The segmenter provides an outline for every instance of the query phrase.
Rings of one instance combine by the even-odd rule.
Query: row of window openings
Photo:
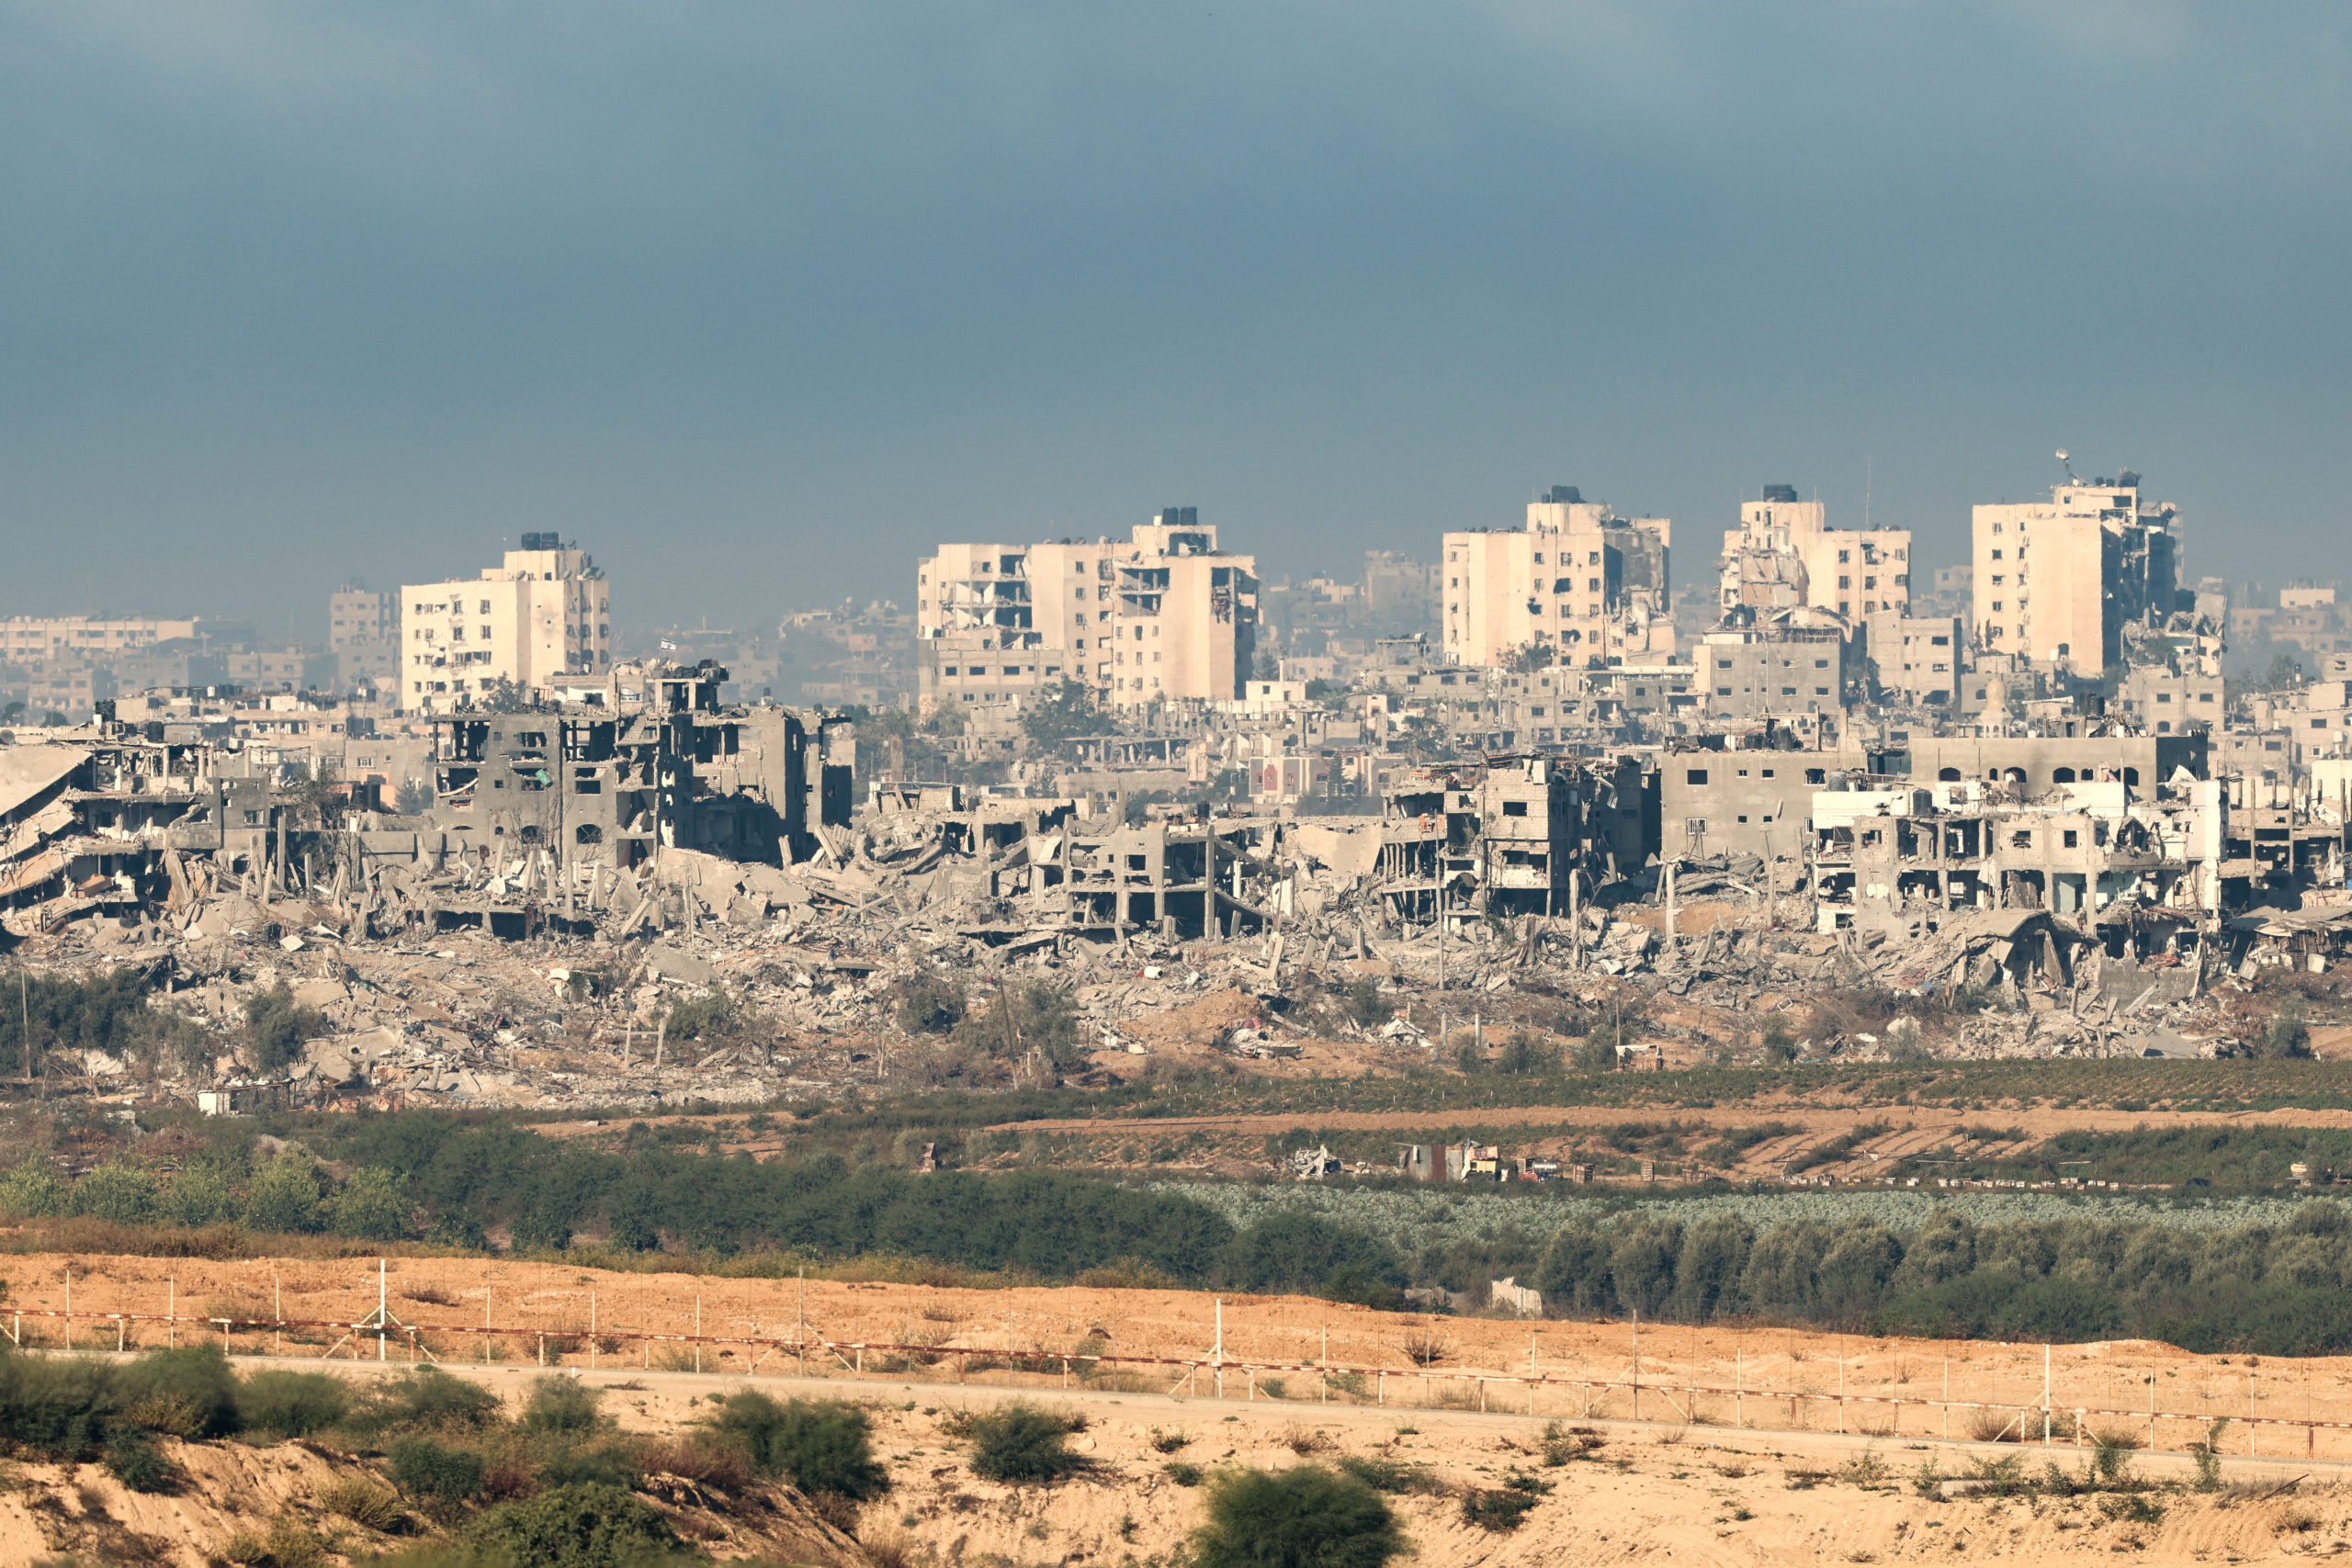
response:
[[[986,678],[991,673],[989,666],[944,667],[942,674],[947,678],[964,677],[976,679]],[[1002,675],[1016,676],[1025,673],[1034,675],[1038,673],[1038,666],[1001,666]],[[1060,666],[1046,666],[1044,673],[1049,677],[1061,673]]]
[[[2052,770],[2051,782],[2067,784],[2077,782],[2117,782],[2110,778],[2101,781],[2093,779],[2102,770],[2086,765],[2078,775],[2075,769],[2061,766]],[[2014,768],[2004,771],[1996,768],[1987,772],[1986,782],[2006,782],[2021,785],[2029,782],[2023,769]],[[1711,769],[1685,769],[1687,786],[1704,786],[1710,784]],[[1826,769],[1808,768],[1804,771],[1804,781],[1813,785],[1826,783]],[[1938,783],[1962,782],[1962,775],[1957,768],[1946,767],[1939,771]],[[2120,783],[2136,787],[2140,777],[2137,768],[2124,767]],[[1760,768],[1760,777],[1770,779],[1776,777],[1775,768]],[[1751,770],[1743,766],[1735,771],[1737,778],[1749,778]],[[2114,769],[2103,770],[2111,774]]]

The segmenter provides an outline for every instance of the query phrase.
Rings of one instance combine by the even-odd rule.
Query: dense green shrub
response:
[[[831,1495],[860,1502],[883,1494],[890,1484],[887,1471],[873,1458],[868,1417],[864,1410],[842,1401],[795,1399],[782,1404],[763,1393],[749,1392],[731,1396],[713,1426],[721,1437],[741,1446],[761,1476],[783,1476],[800,1491],[812,1496]]]
[[[238,1380],[220,1348],[210,1345],[150,1351],[110,1369],[115,1393],[124,1421],[184,1438],[209,1438],[225,1435],[238,1426]]]
[[[416,1232],[414,1208],[404,1194],[399,1178],[381,1168],[365,1168],[352,1173],[348,1179],[322,1201],[322,1215],[326,1228],[335,1235],[362,1240],[390,1241],[407,1239]]]
[[[142,1493],[156,1493],[170,1490],[177,1479],[175,1469],[150,1435],[136,1428],[121,1427],[110,1434],[106,1444],[103,1461],[108,1472],[129,1490]]]
[[[50,1217],[64,1212],[69,1190],[59,1179],[49,1157],[36,1153],[28,1155],[0,1180],[0,1214],[17,1220]]]
[[[503,1409],[497,1394],[433,1367],[421,1367],[391,1380],[370,1386],[358,1397],[349,1421],[356,1430],[371,1433],[398,1430],[476,1431],[493,1422]]]
[[[461,1539],[497,1563],[537,1568],[631,1568],[677,1545],[677,1538],[660,1513],[619,1486],[567,1485],[489,1507],[465,1527]]]
[[[192,1164],[176,1172],[158,1198],[156,1218],[166,1223],[192,1228],[237,1221],[243,1216],[243,1204],[228,1172],[214,1163]]]
[[[576,1376],[557,1374],[537,1378],[526,1401],[521,1424],[528,1431],[581,1434],[592,1433],[605,1424],[600,1413],[602,1391],[586,1386]]]
[[[243,1428],[287,1438],[305,1437],[333,1426],[345,1417],[351,1406],[351,1388],[341,1379],[331,1374],[270,1369],[254,1371],[243,1377],[236,1396],[238,1421]]]
[[[1074,1427],[1070,1419],[1016,1400],[968,1418],[965,1432],[971,1444],[970,1469],[980,1478],[1012,1484],[1047,1483],[1089,1468],[1090,1461],[1069,1450],[1067,1440]]]
[[[1860,1216],[1835,1225],[1804,1218],[1758,1232],[1720,1213],[1688,1227],[1653,1212],[1564,1226],[1545,1244],[1533,1280],[1555,1314],[1641,1311],[1644,1317],[1694,1321],[1746,1314],[1902,1334],[2069,1342],[2128,1336],[2161,1338],[2191,1349],[2316,1356],[2352,1347],[2352,1218],[2342,1204],[2316,1199],[2301,1205],[2287,1225],[2191,1230],[2154,1222],[2085,1216],[1978,1226],[1950,1212],[1937,1212],[1907,1236]]]
[[[1378,1568],[1409,1550],[1400,1522],[1385,1499],[1365,1482],[1315,1464],[1273,1472],[1248,1470],[1227,1472],[1210,1483],[1206,1520],[1191,1540],[1194,1568]]]
[[[67,1212],[128,1225],[148,1224],[156,1217],[158,1189],[153,1172],[130,1167],[109,1164],[92,1169],[72,1187]]]
[[[910,1034],[947,1034],[960,1025],[969,1008],[965,987],[951,978],[935,971],[925,971],[901,984],[893,1010],[894,1020],[900,1032]]]
[[[666,1016],[666,1035],[680,1040],[735,1037],[742,1032],[754,1021],[738,1001],[722,988],[712,990],[708,995],[675,1004]]]
[[[133,1430],[191,1438],[219,1436],[236,1425],[234,1378],[216,1347],[150,1352],[128,1362],[115,1363],[85,1358],[40,1358],[12,1354],[0,1358],[0,1439],[53,1459],[84,1461],[96,1457],[112,1431]]]
[[[87,980],[64,976],[17,976],[6,987],[7,1005],[0,1008],[0,1063],[11,1077],[26,1072],[24,1023],[29,1018],[32,1040],[41,1056],[93,1049],[134,1058],[145,1057],[156,1037],[163,1016],[148,1006],[147,978],[141,970],[126,964]]]
[[[1223,1263],[1225,1282],[1236,1289],[1255,1293],[1316,1293],[1339,1276],[1397,1288],[1404,1283],[1403,1272],[1393,1254],[1385,1247],[1360,1233],[1298,1211],[1277,1211],[1236,1236],[1227,1249]]]
[[[277,1074],[302,1057],[304,1043],[328,1032],[328,1021],[317,1010],[297,1005],[288,984],[282,980],[268,990],[254,994],[245,1004],[246,1033],[245,1049],[256,1066],[265,1074]]]
[[[449,1446],[427,1437],[413,1436],[394,1439],[386,1450],[390,1475],[403,1492],[416,1498],[442,1504],[463,1502],[482,1494],[486,1466],[482,1456],[474,1450]]]
[[[325,1203],[333,1190],[332,1179],[314,1156],[298,1145],[288,1145],[256,1171],[246,1200],[245,1223],[254,1230],[297,1235],[316,1232],[322,1227]]]
[[[575,1434],[554,1434],[543,1439],[535,1460],[536,1478],[540,1486],[598,1485],[632,1489],[641,1484],[645,1474],[634,1444],[604,1438],[582,1440]]]

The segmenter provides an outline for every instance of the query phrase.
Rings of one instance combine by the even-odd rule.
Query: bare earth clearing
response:
[[[1996,1551],[2023,1562],[2075,1561],[2086,1551],[2144,1551],[2152,1561],[2253,1560],[2335,1550],[2352,1536],[2352,1494],[2336,1478],[2352,1461],[2352,1432],[2244,1423],[2250,1410],[2269,1422],[2352,1422],[2352,1358],[2293,1362],[2194,1356],[2143,1341],[2059,1348],[2049,1359],[2054,1408],[2143,1412],[2086,1422],[2144,1434],[2152,1385],[2163,1412],[2158,1447],[2177,1451],[2225,1415],[2231,1479],[2309,1477],[2295,1493],[2264,1501],[2171,1495],[2161,1522],[2109,1521],[2090,1500],[1929,1500],[1903,1483],[1925,1461],[1962,1474],[1971,1450],[2082,1470],[2087,1452],[2064,1440],[2041,1449],[2044,1348],[1873,1339],[1768,1328],[1651,1328],[1638,1337],[1643,1423],[1633,1423],[1634,1334],[1630,1324],[1419,1318],[1294,1298],[1236,1298],[1224,1303],[1225,1399],[1212,1369],[1086,1363],[1087,1353],[1203,1360],[1216,1345],[1216,1301],[1191,1292],[1068,1288],[989,1291],[826,1280],[799,1281],[620,1273],[539,1264],[413,1258],[391,1260],[387,1276],[395,1317],[426,1325],[423,1347],[514,1395],[537,1373],[537,1334],[556,1335],[549,1356],[602,1386],[625,1427],[657,1431],[709,1413],[702,1394],[753,1383],[796,1392],[800,1364],[795,1350],[706,1344],[703,1374],[681,1369],[689,1347],[586,1342],[592,1302],[600,1331],[691,1333],[698,1297],[705,1335],[793,1337],[799,1323],[840,1347],[808,1346],[805,1386],[870,1404],[897,1489],[865,1517],[867,1540],[903,1540],[916,1561],[1107,1562],[1169,1551],[1199,1519],[1202,1493],[1172,1483],[1150,1435],[1182,1428],[1182,1461],[1271,1467],[1375,1450],[1429,1467],[1449,1488],[1494,1487],[1515,1466],[1555,1485],[1518,1533],[1499,1536],[1464,1525],[1457,1495],[1402,1498],[1426,1563],[1540,1563],[1658,1559],[1734,1563],[1889,1561]],[[89,1539],[104,1519],[176,1543],[167,1560],[193,1563],[226,1532],[320,1486],[333,1466],[298,1445],[258,1451],[232,1444],[189,1452],[198,1491],[171,1499],[124,1495],[98,1471],[25,1465],[0,1501],[0,1568]],[[12,1308],[62,1308],[70,1265],[78,1347],[114,1348],[114,1311],[268,1316],[274,1280],[288,1318],[356,1319],[376,1303],[373,1263],[27,1256],[1,1263]],[[934,1414],[1014,1394],[1082,1408],[1093,1424],[1076,1440],[1097,1472],[1054,1488],[1012,1490],[976,1481]],[[377,1374],[373,1339],[322,1362],[332,1330],[288,1333],[284,1355],[363,1377]],[[1606,1443],[1590,1460],[1545,1469],[1540,1434],[1550,1420],[1595,1427]],[[481,1341],[429,1326],[481,1322],[485,1290],[494,1323],[523,1325],[483,1367]],[[916,1364],[890,1376],[852,1374],[884,1357],[852,1342],[923,1345]],[[1326,1388],[1316,1368],[1328,1337],[1330,1363],[1376,1370],[1357,1396]],[[1872,1489],[1824,1475],[1867,1450],[1887,1475]],[[1967,1443],[1981,1423],[2024,1425],[2028,1447]],[[2152,1452],[2136,1462],[2152,1478],[2187,1475],[2186,1461]],[[61,1319],[25,1318],[28,1343],[59,1346]],[[1937,1399],[1998,1409],[1902,1407],[1874,1401]],[[160,1323],[126,1329],[128,1344],[162,1342]],[[269,1347],[249,1331],[232,1337],[240,1357]],[[1441,1358],[1424,1368],[1406,1352],[1416,1342]],[[183,1321],[180,1342],[220,1331]],[[1008,1373],[1007,1346],[1035,1371]]]

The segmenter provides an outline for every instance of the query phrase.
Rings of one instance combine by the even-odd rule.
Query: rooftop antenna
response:
[[[2056,449],[2055,456],[2064,468],[2068,482],[2073,485],[2081,483],[2070,467],[2069,453],[2065,448]]]
[[[1864,531],[1871,530],[1871,508],[1872,479],[1872,459],[1866,455],[1865,512]]]

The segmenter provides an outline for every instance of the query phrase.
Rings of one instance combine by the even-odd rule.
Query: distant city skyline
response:
[[[549,529],[579,541],[625,583],[624,625],[765,624],[790,607],[904,594],[902,564],[933,539],[1122,536],[1166,504],[1194,506],[1279,581],[1385,547],[1429,557],[1446,530],[1509,525],[1551,484],[1713,536],[1769,482],[1824,500],[1835,523],[1912,529],[1922,570],[1967,559],[1972,506],[2045,495],[2067,447],[2083,476],[2131,467],[2190,521],[2188,571],[2274,580],[2346,576],[2347,305],[2335,273],[2352,230],[2352,17],[2324,6],[2003,8],[1295,6],[1197,12],[584,7],[553,31],[527,17],[429,5],[386,12],[277,12],[225,3],[161,11],[98,6],[0,13],[0,615],[98,610],[243,617],[310,639],[336,581],[430,581]],[[1686,546],[1679,582],[1713,570]]]

